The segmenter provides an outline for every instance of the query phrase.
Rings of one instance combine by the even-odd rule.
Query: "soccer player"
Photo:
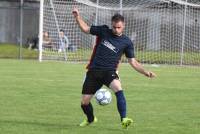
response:
[[[116,96],[117,101],[117,105],[118,111],[120,115],[122,128],[127,128],[134,121],[126,116],[126,101],[118,75],[116,71],[122,55],[124,54],[128,59],[129,64],[137,71],[142,74],[148,77],[152,78],[156,76],[153,72],[145,70],[141,64],[135,59],[134,52],[134,47],[132,41],[128,37],[123,34],[123,32],[125,25],[124,18],[121,14],[116,14],[111,18],[112,26],[111,30],[107,25],[97,26],[93,26],[89,27],[80,15],[78,8],[74,8],[72,12],[78,25],[83,32],[89,34],[96,35],[98,38],[97,44],[94,48],[92,56],[90,61],[87,67],[88,71],[87,71],[85,80],[82,89],[82,94],[81,107],[83,111],[87,117],[79,126],[86,126],[92,123],[97,122],[97,118],[93,115],[93,109],[92,105],[90,101],[96,91],[102,87],[102,85],[105,85],[114,91]]]

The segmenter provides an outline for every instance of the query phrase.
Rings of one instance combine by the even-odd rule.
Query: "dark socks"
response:
[[[122,118],[125,118],[126,116],[126,101],[122,90],[119,91],[115,93],[117,100],[117,105],[118,111],[120,115],[122,121]]]
[[[83,105],[82,103],[81,107],[83,111],[86,115],[88,120],[88,122],[92,122],[94,120],[93,109],[92,104],[90,103],[87,105]]]

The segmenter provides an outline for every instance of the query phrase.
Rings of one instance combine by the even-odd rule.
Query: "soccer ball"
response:
[[[110,103],[112,99],[112,98],[111,94],[109,90],[105,89],[101,88],[103,89],[99,89],[95,94],[95,96],[96,102],[100,105],[106,105]]]

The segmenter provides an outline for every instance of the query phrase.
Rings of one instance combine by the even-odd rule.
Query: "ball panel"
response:
[[[106,105],[110,103],[112,99],[112,96],[109,90],[105,89],[101,88],[103,89],[99,89],[96,93],[95,96],[96,102],[100,105]]]
[[[97,93],[96,97],[98,100],[103,99],[104,95],[100,92],[98,93]]]

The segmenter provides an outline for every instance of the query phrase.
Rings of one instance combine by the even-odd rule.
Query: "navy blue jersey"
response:
[[[89,69],[109,70],[116,70],[119,63],[122,55],[125,54],[127,58],[134,58],[134,49],[132,41],[126,36],[122,34],[121,36],[114,35],[112,32],[112,29],[109,29],[109,27],[105,25],[101,26],[91,26],[90,30],[90,34],[95,35],[96,35],[98,39],[94,48],[92,56],[90,62],[87,67]]]

